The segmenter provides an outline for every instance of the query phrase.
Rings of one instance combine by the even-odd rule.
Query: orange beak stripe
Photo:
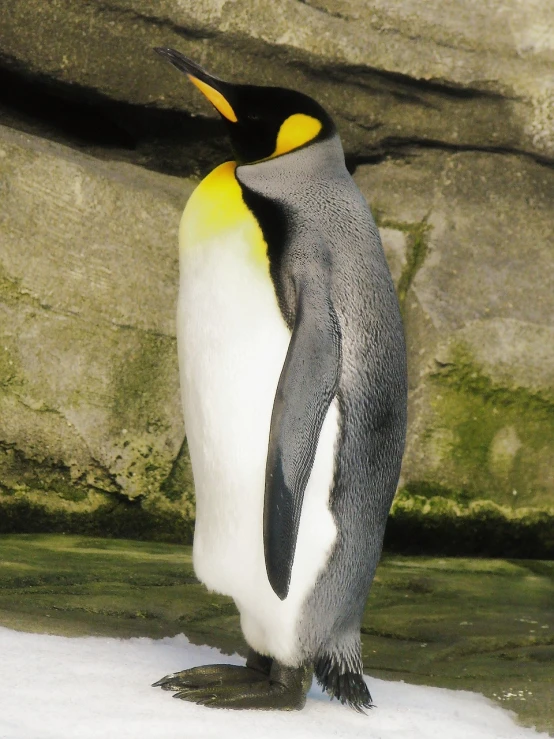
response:
[[[205,96],[214,106],[218,111],[222,115],[231,122],[237,122],[237,117],[232,107],[222,94],[206,83],[198,79],[189,73],[187,76],[190,80]]]

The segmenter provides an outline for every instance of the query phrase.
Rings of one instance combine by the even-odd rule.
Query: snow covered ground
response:
[[[143,638],[124,640],[108,638],[72,638],[22,633],[0,627],[0,739],[268,739],[288,737],[295,739],[359,738],[370,739],[539,739],[548,735],[518,727],[509,714],[478,694],[369,679],[370,690],[377,707],[364,716],[328,700],[317,685],[312,686],[305,709],[298,713],[264,712],[240,712],[209,709],[173,699],[171,693],[149,687],[151,683],[168,673],[199,664],[222,662],[242,663],[241,658],[221,656],[214,648],[192,646],[184,636],[154,640]]]

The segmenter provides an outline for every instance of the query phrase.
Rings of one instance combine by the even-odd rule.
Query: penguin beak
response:
[[[205,96],[222,116],[230,122],[237,122],[237,117],[227,97],[230,91],[230,85],[219,79],[209,74],[198,65],[177,51],[169,48],[156,47],[154,50],[166,59],[178,69],[186,74],[189,79]]]

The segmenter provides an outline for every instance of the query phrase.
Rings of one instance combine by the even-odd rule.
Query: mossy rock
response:
[[[0,127],[0,187],[2,191],[0,277],[0,524],[2,531],[69,531],[190,541],[194,515],[192,481],[181,410],[175,331],[175,309],[178,281],[177,229],[182,208],[194,184],[187,180],[159,175],[126,164],[102,162],[64,146]]]
[[[552,251],[554,176],[551,169],[523,157],[477,152],[412,150],[406,158],[360,167],[354,177],[374,208],[380,226],[406,235],[406,256],[398,284],[407,337],[410,393],[408,435],[400,486],[387,531],[387,545],[405,551],[425,551],[535,557],[554,557],[554,393],[554,331],[548,319],[554,310],[554,261]]]

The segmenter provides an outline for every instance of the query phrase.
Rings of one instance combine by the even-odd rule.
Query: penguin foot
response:
[[[273,660],[250,649],[246,667],[226,664],[209,665],[196,667],[168,675],[153,684],[152,687],[160,687],[164,690],[177,692],[192,689],[198,689],[213,686],[254,683],[268,678]]]
[[[305,705],[307,693],[311,684],[312,671],[309,667],[290,668],[273,661],[269,674],[250,667],[240,667],[229,665],[218,665],[194,668],[167,677],[155,684],[165,689],[176,691],[173,697],[212,707],[236,709],[281,710],[300,710]]]

